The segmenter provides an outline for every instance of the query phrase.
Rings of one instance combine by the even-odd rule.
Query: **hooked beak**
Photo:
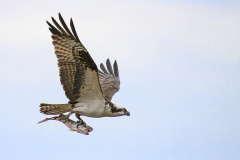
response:
[[[125,115],[130,116],[130,112],[126,112]]]

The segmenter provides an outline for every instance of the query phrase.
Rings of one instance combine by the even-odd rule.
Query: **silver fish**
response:
[[[89,135],[89,132],[93,131],[93,128],[89,126],[84,123],[78,122],[76,122],[70,119],[63,119],[62,120],[61,115],[57,116],[55,116],[50,118],[46,118],[38,122],[38,124],[49,120],[54,120],[59,121],[65,124],[71,131],[75,131],[79,133],[81,133],[85,135]]]

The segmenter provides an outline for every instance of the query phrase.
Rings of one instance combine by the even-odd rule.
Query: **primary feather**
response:
[[[99,79],[103,94],[105,98],[109,101],[111,101],[112,98],[115,93],[119,91],[120,87],[120,83],[118,67],[117,62],[115,61],[113,66],[114,68],[114,74],[113,71],[112,66],[109,60],[110,59],[107,59],[106,64],[108,71],[107,71],[105,67],[101,62],[100,67],[102,70],[102,71],[100,70],[98,71]]]

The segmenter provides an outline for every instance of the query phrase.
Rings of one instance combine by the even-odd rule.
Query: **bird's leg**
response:
[[[61,120],[65,120],[69,119],[70,115],[74,112],[70,111],[67,115],[62,114],[62,112],[59,116],[60,121]]]
[[[82,124],[85,126],[86,126],[86,123],[80,118],[80,114],[76,113],[75,115],[78,120],[77,123]]]

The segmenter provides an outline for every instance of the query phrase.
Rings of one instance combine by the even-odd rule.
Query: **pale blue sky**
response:
[[[31,1],[1,0],[0,5],[0,73],[1,77],[0,90],[1,113],[0,120],[1,131],[0,140],[0,160],[14,160],[21,159],[28,160],[73,159],[128,160],[132,159],[145,160],[240,160],[240,97],[240,44],[240,1],[234,1],[141,1],[70,1]],[[60,11],[66,22],[72,17],[80,39],[98,65],[109,57],[111,61],[116,59],[119,65],[121,82],[121,90],[113,97],[113,102],[123,106],[131,112],[131,117],[105,118],[97,119],[82,117],[95,130],[87,136],[68,131],[67,127],[58,122],[48,122],[37,125],[36,123],[48,116],[39,113],[39,104],[43,102],[48,103],[64,103],[68,101],[65,96],[59,80],[57,64],[46,20],[51,21],[51,15],[56,18]]]

